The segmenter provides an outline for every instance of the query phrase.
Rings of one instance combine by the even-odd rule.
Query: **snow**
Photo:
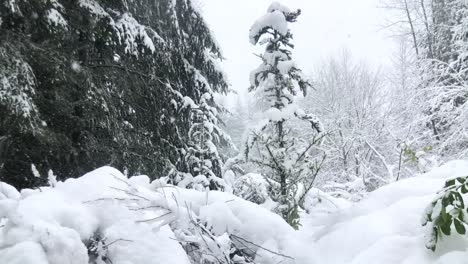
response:
[[[10,11],[14,14],[16,13],[20,13],[21,15],[21,11],[16,0],[9,0],[5,3],[4,3],[9,10]]]
[[[269,121],[273,121],[288,120],[292,118],[298,116],[296,117],[302,118],[305,116],[307,116],[302,109],[301,110],[297,104],[288,104],[287,106],[280,110],[280,109],[273,107],[265,111],[265,116]]]
[[[288,61],[279,61],[277,65],[278,70],[279,68],[280,73],[284,75],[288,74],[291,69],[295,67],[296,67],[295,62],[291,60],[286,60]]]
[[[289,8],[283,5],[278,2],[274,2],[267,8],[267,14],[258,19],[251,28],[249,37],[251,44],[255,45],[257,42],[260,34],[262,30],[266,28],[270,28],[274,30],[281,35],[285,37],[288,32],[288,28],[287,21],[285,16],[292,12]]]
[[[275,11],[280,11],[286,14],[289,13],[291,13],[291,10],[287,7],[278,2],[275,1],[268,7],[267,12],[269,13]]]
[[[48,180],[49,186],[54,187],[56,186],[58,182],[57,179],[52,170],[49,170],[48,173]]]
[[[13,58],[6,48],[0,48],[0,59],[6,63],[0,63],[0,103],[6,104],[7,108],[9,109],[19,116],[26,118],[31,118],[37,114],[36,107],[33,100],[35,93],[36,80],[32,69],[29,64],[24,61],[18,54],[14,54]]]
[[[316,188],[312,188],[308,193],[305,199],[304,205],[305,209],[309,212],[320,213],[334,213],[340,210],[346,209],[350,207],[352,203],[345,199],[339,198],[334,197]]]
[[[425,174],[389,184],[371,193],[361,201],[353,204],[343,199],[333,197],[317,189],[312,189],[306,197],[305,204],[307,212],[302,212],[300,231],[295,231],[264,205],[258,205],[224,192],[190,190],[167,185],[159,179],[151,182],[149,177],[144,175],[129,178],[111,167],[103,167],[78,178],[55,183],[55,187],[43,187],[38,190],[23,190],[19,192],[5,183],[0,183],[0,259],[7,264],[57,264],[61,263],[84,264],[92,259],[104,257],[121,264],[160,263],[189,264],[192,258],[181,246],[187,243],[201,243],[206,246],[204,259],[214,258],[210,254],[229,254],[231,241],[245,241],[256,251],[255,263],[285,263],[312,264],[317,263],[356,264],[377,263],[436,264],[463,263],[468,257],[468,238],[456,234],[439,241],[436,252],[426,249],[424,237],[425,231],[420,222],[425,210],[447,179],[467,174],[468,161],[452,161]],[[203,242],[203,238],[188,231],[195,229],[194,218],[212,233],[213,240]],[[257,183],[260,187],[265,180],[261,175],[251,174],[236,182],[247,181]],[[261,187],[258,191],[260,196],[267,191]]]
[[[255,45],[258,39],[260,32],[266,28],[271,28],[279,33],[280,35],[285,36],[288,32],[288,27],[286,19],[284,14],[280,11],[275,11],[266,14],[258,19],[253,25],[250,30],[249,35],[250,40],[251,44]]]
[[[222,66],[222,60],[209,49],[205,49],[204,54],[206,61],[210,63],[214,68],[214,70],[220,73],[226,81],[228,83],[229,83],[229,79],[227,74]],[[218,46],[219,48],[219,45],[215,45]]]
[[[79,6],[85,9],[99,19],[107,19],[118,39],[118,43],[124,46],[124,49],[127,54],[131,54],[137,56],[144,52],[138,48],[144,47],[151,53],[156,52],[156,47],[155,43],[165,43],[165,40],[155,31],[151,28],[141,24],[129,13],[125,13],[121,14],[115,11],[115,10],[107,12],[99,3],[93,0],[79,0]],[[118,15],[118,17],[114,19],[108,12]],[[114,60],[118,62],[121,58],[115,55]]]
[[[198,107],[194,101],[189,97],[188,96],[184,96],[183,99],[184,103],[182,108],[189,108],[194,109],[198,108]]]
[[[80,6],[85,8],[90,12],[96,16],[99,17],[107,17],[111,19],[111,21],[113,21],[109,14],[109,13],[106,12],[96,1],[92,0],[79,0],[79,2],[78,2]]]
[[[82,68],[79,62],[75,61],[72,61],[71,66],[72,70],[78,73],[81,72]]]
[[[280,121],[284,119],[283,112],[279,109],[274,107],[269,109],[265,112],[265,116],[270,120],[274,122],[276,122]]]
[[[41,177],[39,172],[34,164],[31,164],[31,171],[34,177],[39,178]]]
[[[138,55],[138,41],[140,41],[142,45],[146,47],[152,54],[156,49],[154,44],[152,38],[148,35],[146,27],[140,24],[128,13],[124,13],[121,17],[116,23],[115,26],[118,31],[119,35],[120,43],[125,46],[125,52],[134,55]]]
[[[19,243],[9,248],[0,251],[0,258],[3,263],[12,264],[49,264],[47,257],[43,249],[39,244],[32,242],[25,242]]]
[[[378,263],[405,263],[409,264],[450,263],[468,258],[468,239],[462,236],[455,235],[444,238],[435,253],[425,248],[425,227],[421,227],[420,220],[427,207],[442,187],[447,179],[467,174],[468,168],[468,161],[452,161],[426,174],[389,184],[371,193],[368,197],[346,209],[339,209],[332,213],[328,213],[321,209],[314,212],[313,208],[309,208],[311,214],[307,216],[303,224],[304,228],[299,233],[312,245],[311,250],[318,253],[316,263],[374,263],[378,258]]]
[[[4,199],[8,199],[17,200],[21,197],[20,193],[13,187],[5,183],[1,182],[0,183],[0,200]]]
[[[67,22],[60,12],[59,12],[55,9],[53,8],[47,11],[47,18],[49,23],[54,26],[59,26],[65,29],[68,27],[68,23]]]
[[[273,239],[276,244],[285,247],[285,238],[292,229],[278,216],[268,210],[227,193],[189,190],[166,185],[158,180],[150,182],[149,177],[145,175],[128,178],[117,170],[110,167],[103,167],[76,179],[69,179],[64,182],[57,182],[54,188],[44,186],[39,190],[25,190],[21,192],[22,196],[12,186],[1,183],[0,210],[0,256],[2,263],[71,264],[84,264],[95,258],[100,259],[104,256],[116,264],[165,263],[183,264],[191,262],[181,245],[190,241],[204,244],[203,239],[188,233],[193,227],[194,219],[210,230],[215,238],[207,244],[209,249],[218,254],[230,253],[230,234],[261,245]],[[270,230],[276,230],[275,234],[271,234]],[[223,250],[216,249],[218,244]],[[90,247],[93,240],[96,244]],[[97,252],[95,256],[89,252]]]

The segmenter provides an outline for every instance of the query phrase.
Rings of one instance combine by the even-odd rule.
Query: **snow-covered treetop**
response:
[[[251,44],[255,45],[263,34],[268,33],[273,34],[272,30],[284,37],[288,35],[289,31],[287,23],[290,22],[295,22],[301,11],[300,9],[294,12],[293,12],[287,7],[277,2],[273,2],[268,8],[266,14],[258,19],[251,28],[249,36]]]
[[[278,2],[275,1],[268,7],[267,12],[270,12],[279,11],[285,14],[291,13],[291,10],[287,7]]]
[[[258,19],[253,25],[250,30],[250,42],[254,45],[258,44],[265,45],[265,51],[262,55],[258,55],[262,61],[258,68],[253,71],[250,76],[250,91],[255,91],[259,96],[267,99],[271,107],[280,109],[293,102],[293,100],[299,90],[306,94],[307,88],[311,86],[310,83],[292,59],[292,50],[294,46],[292,43],[292,35],[288,27],[288,23],[295,22],[301,13],[300,9],[293,11],[277,2],[275,2],[269,6],[266,14]]]
[[[255,45],[258,41],[260,37],[263,33],[267,32],[269,28],[276,30],[279,33],[284,36],[288,33],[288,29],[287,22],[285,18],[284,14],[279,11],[274,11],[267,14],[258,19],[254,24],[250,30],[250,42]]]

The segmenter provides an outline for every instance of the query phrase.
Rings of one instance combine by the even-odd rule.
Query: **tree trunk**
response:
[[[285,200],[286,198],[287,191],[286,180],[286,172],[281,168],[277,168],[280,169],[280,181],[281,195],[282,195]],[[278,134],[279,146],[280,148],[284,148],[285,144],[284,140],[283,136],[284,138],[283,132],[284,134],[283,123],[285,121],[279,121],[277,124]]]
[[[413,40],[413,44],[415,49],[416,55],[419,59],[419,48],[417,43],[417,39],[415,30],[413,20],[410,13],[408,5],[407,0],[404,0],[405,10],[409,25],[410,25],[411,33]]]

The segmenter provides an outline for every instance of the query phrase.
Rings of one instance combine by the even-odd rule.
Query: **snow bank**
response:
[[[421,226],[421,219],[425,210],[447,179],[468,174],[468,161],[454,161],[423,175],[396,182],[383,187],[370,194],[367,198],[351,207],[329,214],[324,214],[324,210],[316,210],[310,209],[311,213],[303,223],[304,228],[300,232],[298,240],[302,240],[305,244],[310,245],[308,252],[313,252],[314,260],[310,263],[355,263],[374,263],[389,264],[400,263],[404,264],[455,263],[465,263],[468,258],[468,238],[455,234],[442,240],[435,253],[425,248],[425,228]]]
[[[212,255],[231,253],[233,237],[257,251],[259,246],[273,244],[278,252],[287,249],[286,238],[290,237],[293,231],[280,217],[261,207],[226,193],[218,192],[201,192],[168,186],[157,180],[151,183],[148,176],[139,176],[128,178],[117,170],[110,167],[103,167],[76,179],[56,183],[55,187],[45,187],[35,190],[24,190],[20,192],[5,183],[0,183],[0,264],[84,264],[91,263],[102,264],[106,263],[121,264],[173,263],[182,264],[194,263],[193,255],[187,254],[184,248],[193,245],[201,246],[199,258],[208,259]],[[208,235],[199,235],[193,230],[207,232]]]

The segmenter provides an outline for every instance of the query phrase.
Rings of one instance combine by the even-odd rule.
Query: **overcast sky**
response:
[[[297,22],[291,25],[296,47],[293,53],[294,58],[308,75],[320,59],[340,52],[346,48],[352,53],[354,58],[367,60],[374,65],[388,64],[389,58],[394,44],[382,27],[385,23],[383,19],[385,10],[378,8],[379,0],[283,0],[282,3],[293,9],[302,8],[302,14]],[[256,19],[265,14],[271,0],[199,0],[206,20],[216,37],[222,49],[225,59],[224,68],[228,75],[233,88],[239,91],[245,91],[249,84],[249,73],[261,62],[252,53],[260,51],[254,48],[249,42],[248,35],[250,27]]]

